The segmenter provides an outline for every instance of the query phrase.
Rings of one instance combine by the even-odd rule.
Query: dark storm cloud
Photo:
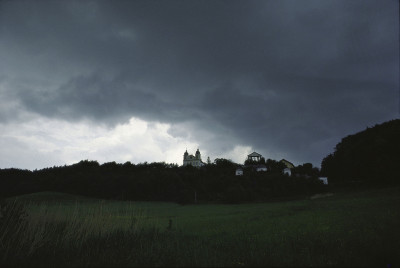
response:
[[[14,100],[25,109],[45,116],[76,120],[86,118],[110,124],[125,121],[132,116],[154,121],[173,123],[191,122],[192,127],[207,130],[215,135],[213,139],[196,134],[201,146],[220,153],[228,147],[237,144],[248,145],[260,150],[277,152],[296,161],[310,161],[318,165],[321,160],[343,136],[396,116],[398,61],[398,1],[335,1],[82,1],[56,1],[2,2],[0,7],[2,66],[8,68],[1,71],[7,81],[0,94]],[[16,84],[15,79],[24,77],[39,80],[35,83]],[[13,91],[14,99],[6,91]]]
[[[74,77],[54,91],[34,92],[35,93],[20,91],[19,99],[27,106],[39,113],[51,117],[59,117],[73,120],[81,118],[85,118],[102,121],[110,124],[121,121],[128,120],[132,114],[148,120],[153,120],[156,118],[161,121],[168,121],[185,120],[188,116],[195,119],[198,118],[196,111],[191,109],[186,104],[177,102],[171,102],[162,98],[151,92],[146,92],[146,89],[130,83],[128,79],[121,79],[117,77],[110,80],[106,79],[102,73],[96,73],[88,76],[84,76]]]

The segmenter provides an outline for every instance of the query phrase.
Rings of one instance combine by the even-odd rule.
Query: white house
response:
[[[267,171],[267,167],[264,165],[257,165],[256,167],[256,171],[259,172],[266,172]]]
[[[328,185],[328,178],[326,177],[319,177],[318,179],[323,182],[324,185]]]
[[[236,169],[235,175],[238,176],[242,176],[243,174],[243,169],[240,167]]]
[[[281,159],[280,162],[284,164],[287,167],[283,169],[283,174],[285,174],[289,176],[291,176],[291,169],[295,167],[294,166],[293,163],[290,162],[284,159]]]
[[[191,165],[192,166],[197,167],[201,167],[205,165],[205,164],[201,159],[201,155],[199,150],[198,148],[194,156],[190,154],[188,154],[187,149],[185,152],[183,158],[183,166]]]
[[[291,169],[287,167],[288,168],[283,169],[283,174],[285,174],[289,176],[291,176]]]

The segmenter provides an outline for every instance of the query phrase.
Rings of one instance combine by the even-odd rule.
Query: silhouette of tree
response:
[[[400,162],[400,119],[389,121],[349,136],[344,137],[336,146],[334,152],[325,157],[321,164],[321,174],[329,177],[330,182],[362,181],[372,183],[399,183],[398,176],[399,172],[398,165]]]

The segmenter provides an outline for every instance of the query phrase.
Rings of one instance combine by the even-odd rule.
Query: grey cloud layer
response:
[[[92,1],[64,2],[55,1],[1,2],[0,7],[0,51],[2,71],[2,98],[17,102],[23,109],[46,116],[75,120],[85,118],[110,124],[124,121],[132,115],[151,121],[159,121],[177,124],[187,122],[212,133],[213,138],[192,134],[210,151],[221,152],[231,145],[241,144],[276,152],[299,161],[310,161],[318,165],[321,159],[342,136],[396,116],[398,72],[398,3],[394,1],[333,1]]]

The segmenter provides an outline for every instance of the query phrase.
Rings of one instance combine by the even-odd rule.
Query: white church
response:
[[[195,154],[195,155],[190,154],[190,156],[186,150],[183,157],[183,166],[191,165],[192,166],[197,167],[201,167],[205,165],[205,164],[201,159],[201,155],[199,150],[198,148]]]

